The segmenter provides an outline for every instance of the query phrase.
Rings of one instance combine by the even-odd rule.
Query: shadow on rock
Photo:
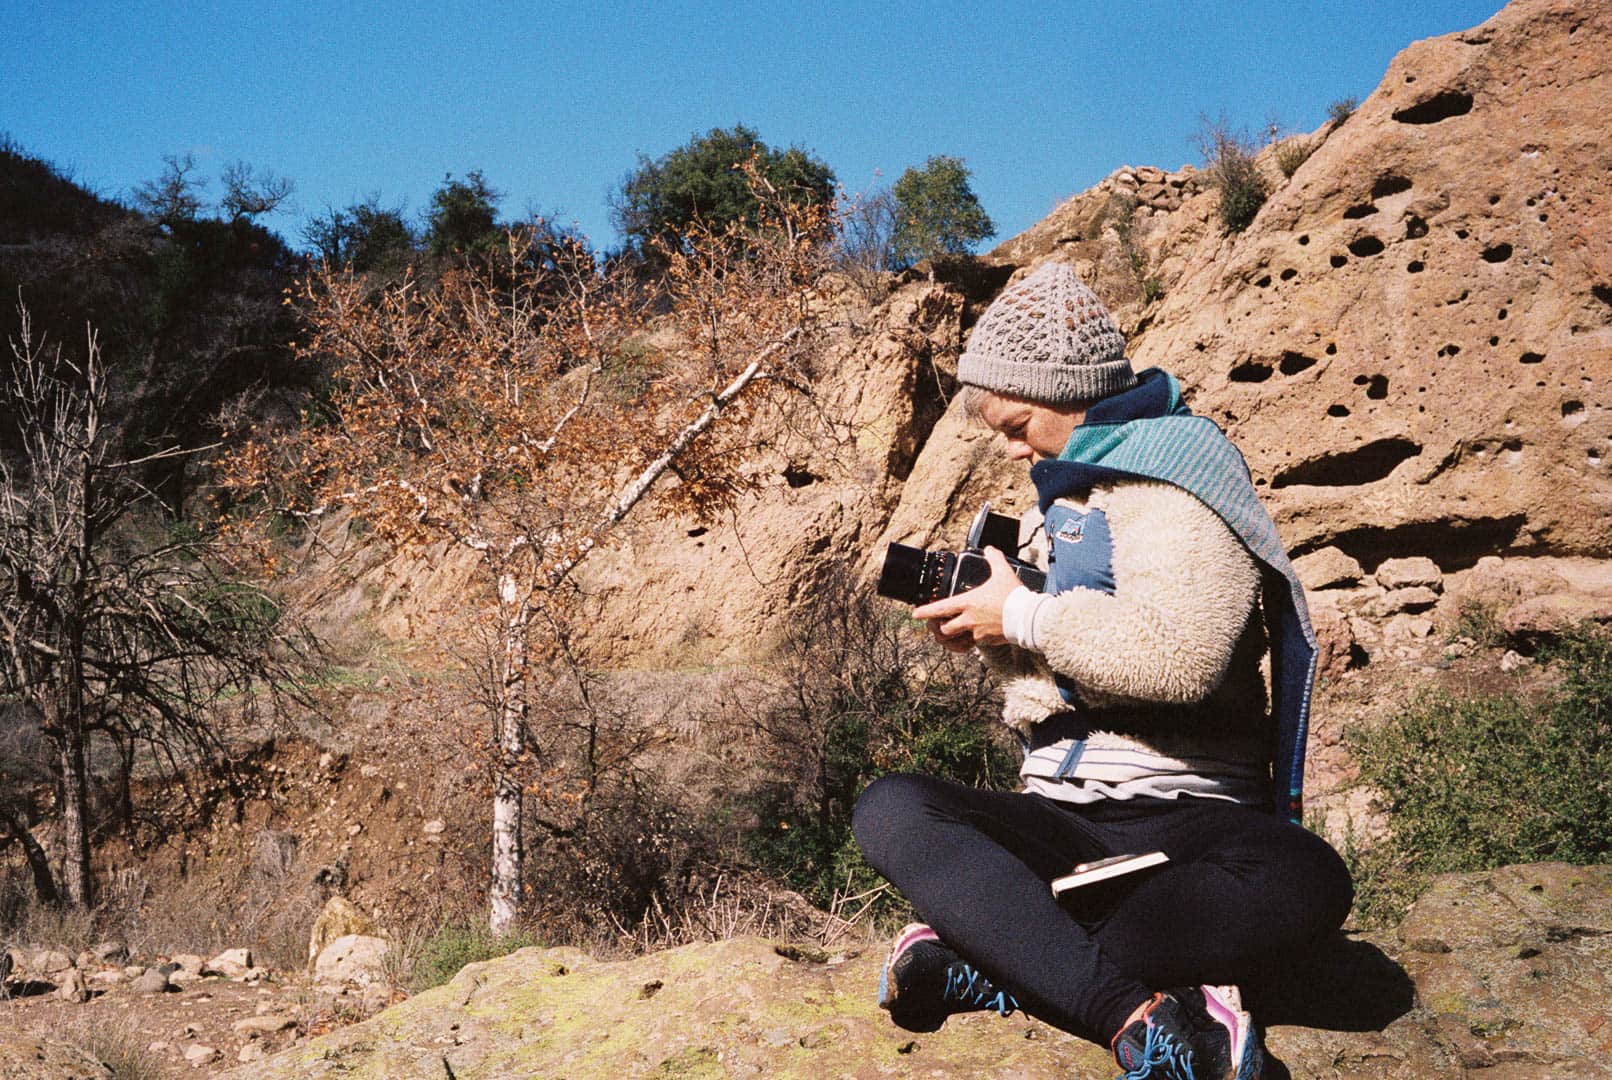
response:
[[[1376,945],[1340,934],[1287,956],[1267,970],[1246,981],[1243,988],[1248,1006],[1264,1026],[1295,1025],[1326,1030],[1355,1032],[1380,1031],[1413,1008],[1416,986],[1403,968]]]

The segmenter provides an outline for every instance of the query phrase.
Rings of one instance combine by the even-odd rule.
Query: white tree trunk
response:
[[[529,616],[525,599],[518,596],[516,581],[506,572],[499,579],[502,644],[502,690],[495,734],[497,742],[493,815],[493,843],[490,897],[490,929],[497,935],[512,933],[520,913],[523,855],[521,823],[524,794],[517,771],[524,746],[524,737],[527,714],[527,624]]]

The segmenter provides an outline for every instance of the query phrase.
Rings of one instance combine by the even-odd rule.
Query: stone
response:
[[[122,968],[123,973],[128,979],[136,979],[148,969],[143,965],[131,964]]]
[[[82,1003],[89,1000],[90,994],[84,975],[81,969],[75,967],[59,973],[56,995],[60,1000],[75,1003]]]
[[[206,976],[191,970],[182,968],[173,971],[168,974],[169,983],[176,989],[185,990],[203,981]]]
[[[1376,615],[1383,616],[1424,611],[1436,605],[1438,601],[1438,594],[1427,586],[1413,586],[1389,591],[1379,598],[1375,606]]]
[[[1375,581],[1389,591],[1415,587],[1426,587],[1436,592],[1443,591],[1443,573],[1432,559],[1422,556],[1388,559],[1379,565],[1374,575]]]
[[[1500,671],[1508,674],[1513,673],[1524,667],[1533,663],[1532,658],[1526,657],[1513,650],[1507,650],[1502,656],[1498,666]]]
[[[426,821],[422,827],[422,832],[429,837],[439,837],[444,832],[446,827],[443,819],[438,818]]]
[[[48,979],[74,966],[74,961],[64,951],[46,949],[36,951],[29,955],[27,963],[21,966],[30,973],[43,976]]]
[[[260,1042],[250,1041],[242,1046],[238,1052],[237,1057],[240,1062],[247,1063],[258,1061],[266,1056],[266,1051]]]
[[[177,970],[181,970],[192,974],[199,975],[203,973],[205,966],[204,958],[196,954],[177,954],[170,957],[170,963],[177,965]]]
[[[1335,546],[1328,546],[1299,557],[1292,562],[1300,580],[1308,589],[1317,590],[1356,585],[1363,578],[1364,572],[1358,561]]]
[[[55,1040],[27,1034],[11,1023],[0,1024],[0,1076],[10,1080],[117,1080],[111,1067],[99,1061],[87,1051]]]
[[[334,940],[321,951],[315,961],[315,979],[322,983],[332,984],[353,983],[363,986],[385,979],[384,961],[390,945],[385,939],[361,934],[348,934]]]
[[[93,973],[87,979],[93,987],[100,989],[108,989],[127,983],[128,978],[121,969],[110,969]]]
[[[245,975],[247,971],[253,967],[252,954],[248,948],[234,948],[222,952],[205,963],[203,973],[219,974],[231,979],[238,979]]]
[[[276,1033],[297,1027],[297,1022],[294,1018],[281,1014],[268,1013],[246,1017],[232,1023],[232,1030],[237,1034],[244,1035],[249,1038],[256,1038],[263,1035]]]
[[[1560,592],[1547,595],[1531,597],[1506,609],[1500,619],[1501,625],[1507,634],[1520,638],[1533,639],[1552,637],[1584,624],[1612,624],[1612,594],[1585,594],[1574,592]]]
[[[313,965],[324,949],[337,939],[351,935],[377,936],[377,929],[372,919],[350,901],[341,896],[332,896],[326,903],[317,917],[310,933],[308,956],[309,965]]]
[[[164,993],[170,989],[170,975],[157,968],[145,968],[130,984],[130,989],[136,992],[144,994]]]
[[[93,952],[94,957],[99,963],[120,965],[129,961],[130,955],[127,947],[124,943],[116,941],[104,941],[95,945]]]
[[[186,1048],[183,1053],[184,1060],[194,1068],[198,1068],[216,1061],[222,1056],[218,1050],[204,1044],[197,1043]]]

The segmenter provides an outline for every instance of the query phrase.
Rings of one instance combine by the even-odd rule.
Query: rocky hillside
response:
[[[987,1013],[955,1018],[938,1033],[914,1035],[895,1028],[873,1003],[881,956],[876,948],[830,955],[737,938],[614,963],[600,963],[572,950],[526,949],[503,959],[467,967],[450,983],[393,1007],[377,1017],[224,1075],[244,1080],[299,1080],[450,1076],[462,1080],[506,1078],[985,1076],[1107,1078],[1115,1070],[1105,1051],[1017,1015],[1006,1020]],[[1338,940],[1260,991],[1271,1053],[1295,1078],[1411,1078],[1460,1077],[1612,1077],[1612,869],[1543,864],[1440,879],[1393,933]]]
[[[1351,117],[1296,138],[1310,153],[1288,179],[1267,150],[1260,161],[1274,191],[1246,232],[1223,235],[1215,213],[1218,197],[1199,172],[1124,167],[988,255],[998,284],[1051,258],[1073,264],[1114,309],[1129,333],[1135,366],[1161,365],[1182,377],[1194,407],[1221,422],[1239,444],[1288,544],[1298,555],[1334,549],[1368,574],[1390,558],[1427,557],[1445,574],[1468,570],[1481,556],[1612,559],[1612,396],[1612,147],[1603,136],[1605,104],[1612,99],[1612,7],[1565,0],[1517,0],[1479,28],[1410,45]],[[989,437],[942,408],[952,365],[984,297],[914,281],[839,339],[824,400],[850,433],[833,445],[805,446],[760,465],[763,488],[727,523],[639,522],[621,550],[593,562],[586,580],[598,602],[593,648],[616,667],[678,667],[753,659],[829,577],[865,569],[887,541],[954,544],[981,499],[1029,505],[1027,479],[992,452]],[[402,567],[396,576],[429,601],[432,585]],[[408,595],[383,586],[403,602],[391,617],[394,630],[407,624]]]

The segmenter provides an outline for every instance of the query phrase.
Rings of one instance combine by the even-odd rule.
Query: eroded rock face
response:
[[[116,1080],[113,1070],[83,1050],[61,1043],[0,1029],[0,1075],[12,1080]]]
[[[571,949],[525,949],[499,960],[468,966],[451,982],[375,1016],[227,1075],[256,1080],[422,1076],[440,1073],[444,1060],[462,1080],[540,1076],[597,1077],[700,1075],[791,1077],[1015,1076],[1026,1080],[1111,1077],[1115,1068],[1106,1050],[1017,1015],[1005,1020],[989,1013],[953,1017],[939,1033],[915,1035],[896,1029],[874,1003],[882,956],[877,946],[816,962],[788,959],[772,943],[750,938],[688,947],[621,962],[599,963]],[[1612,1015],[1612,868],[1546,864],[1440,878],[1395,932],[1345,939],[1308,952],[1268,985],[1249,992],[1250,1004],[1267,1024],[1270,1051],[1296,1077],[1421,1078],[1466,1076],[1471,1068],[1505,1065],[1495,1076],[1612,1076],[1605,1050],[1607,1016]]]

